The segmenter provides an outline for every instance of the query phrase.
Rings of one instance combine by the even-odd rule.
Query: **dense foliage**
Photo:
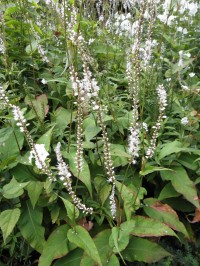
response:
[[[199,3],[194,0],[143,0],[61,0],[0,0],[1,9],[0,14],[0,149],[0,265],[37,265],[41,266],[106,265],[112,266],[162,262],[168,265],[178,260],[181,265],[196,265],[196,259],[189,255],[190,245],[199,248],[199,229],[196,225],[200,220],[199,186],[200,182],[200,140],[199,123],[200,119],[199,42],[200,33],[197,27],[199,16]],[[174,255],[172,243],[179,248]],[[193,255],[198,257],[197,253],[193,250]],[[184,260],[184,251],[188,253]]]

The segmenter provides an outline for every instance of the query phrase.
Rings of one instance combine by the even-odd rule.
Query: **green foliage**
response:
[[[103,6],[98,7],[96,1],[52,0],[14,1],[2,0],[0,16],[0,195],[0,265],[80,266],[157,265],[199,265],[199,230],[197,224],[200,220],[199,214],[200,172],[200,135],[199,131],[200,113],[199,50],[198,14],[194,14],[184,5],[172,0],[169,10],[166,6],[167,20],[163,21],[164,10],[162,4],[166,1],[160,1],[151,11],[150,3],[155,1],[147,1],[147,9],[143,17],[142,12],[142,1],[121,1],[120,5],[109,0],[101,1]],[[31,163],[29,154],[34,151],[34,144],[43,144],[48,155],[44,163],[49,172],[37,167],[37,156]],[[134,150],[136,162],[132,163],[133,159],[130,153],[130,128],[134,123],[139,132],[139,149]],[[69,179],[63,178],[67,171],[60,171],[54,150],[59,141],[63,158],[69,169]],[[163,83],[167,96],[167,105],[161,119],[160,101],[156,89]],[[24,130],[13,111],[13,106],[19,107],[27,123]],[[98,96],[91,96],[90,80],[94,86],[99,86]],[[155,138],[153,157],[147,157],[147,151]],[[137,28],[141,21],[141,33],[137,49]],[[77,155],[81,155],[82,169],[77,168]],[[150,58],[145,67],[145,60],[150,48]],[[92,213],[88,213],[83,206],[94,209]],[[115,181],[109,179],[112,170],[114,173]],[[2,94],[3,90],[8,98],[7,104]],[[76,90],[73,79],[81,86]],[[151,22],[150,13],[154,14],[155,18]],[[116,206],[116,216],[111,212]],[[85,78],[86,69],[90,74]]]

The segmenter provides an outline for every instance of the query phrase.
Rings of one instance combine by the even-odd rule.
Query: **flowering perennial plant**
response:
[[[81,203],[81,200],[78,198],[73,190],[72,185],[71,174],[68,167],[64,161],[63,160],[60,149],[61,148],[61,144],[59,143],[57,143],[55,150],[58,163],[57,167],[58,171],[58,175],[60,176],[60,179],[63,184],[67,189],[71,197],[74,204],[78,209],[84,211],[82,212],[87,214],[87,213],[91,214],[93,213],[93,209],[92,208],[88,208],[84,205],[86,204]]]

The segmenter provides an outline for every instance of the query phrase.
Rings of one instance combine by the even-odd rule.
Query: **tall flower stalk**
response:
[[[0,87],[0,99],[3,103],[5,107],[9,108],[12,112],[17,126],[19,127],[20,131],[24,133],[31,150],[29,159],[31,162],[33,157],[34,158],[36,167],[49,177],[50,181],[55,181],[55,176],[54,178],[53,174],[45,162],[48,155],[49,155],[44,146],[44,144],[35,144],[29,131],[27,127],[29,125],[26,120],[23,114],[23,113],[19,107],[10,103],[9,99],[4,90],[3,87]]]

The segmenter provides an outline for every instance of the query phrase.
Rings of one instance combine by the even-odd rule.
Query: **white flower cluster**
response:
[[[2,102],[1,103],[6,106],[10,106],[8,105],[12,106],[9,104],[9,99],[6,94],[5,91],[1,85],[0,87],[0,100],[2,100]]]
[[[92,214],[93,212],[93,208],[87,208],[76,195],[72,188],[71,174],[68,167],[64,161],[63,160],[60,149],[62,144],[58,143],[55,149],[56,154],[58,163],[57,167],[58,171],[58,175],[60,176],[60,179],[62,182],[66,187],[71,197],[73,202],[77,208],[83,211],[83,213],[87,213]]]
[[[138,123],[136,123],[136,125],[129,128],[130,132],[130,134],[128,144],[128,151],[131,156],[131,163],[136,164],[136,162],[137,162],[135,158],[139,157],[140,143],[140,139],[139,135],[140,131]]]
[[[3,39],[0,35],[0,53],[5,54],[6,49],[3,41]]]
[[[31,163],[33,158],[35,159],[35,165],[36,165],[38,169],[43,169],[47,168],[46,162],[45,161],[49,154],[46,150],[44,144],[34,144],[30,153],[29,160],[30,164]]]
[[[187,117],[183,117],[181,120],[181,124],[183,125],[187,125],[189,122],[188,118]]]
[[[152,57],[152,49],[158,44],[156,40],[147,39],[145,43],[144,44],[144,48],[142,47],[140,47],[140,55],[143,62],[144,69],[146,70]]]
[[[159,85],[156,90],[157,92],[158,97],[159,101],[159,114],[157,122],[156,122],[155,126],[151,127],[153,128],[153,132],[152,137],[150,141],[150,144],[146,152],[146,156],[145,156],[148,160],[148,158],[152,158],[154,154],[156,146],[156,142],[158,137],[158,135],[161,125],[162,120],[166,118],[166,117],[164,114],[165,108],[166,110],[167,102],[167,94],[165,89],[163,85]]]
[[[99,106],[98,115],[100,121],[100,125],[102,129],[103,144],[104,150],[104,164],[107,172],[107,176],[108,176],[107,180],[111,185],[112,183],[112,190],[110,196],[110,204],[111,212],[113,219],[116,217],[116,203],[114,198],[115,192],[115,174],[113,165],[111,157],[110,149],[110,145],[107,132],[106,129],[106,127],[103,121],[102,112],[102,108],[103,107]]]
[[[195,16],[198,11],[199,6],[198,3],[196,3],[190,0],[180,0],[175,3],[173,1],[169,0],[165,0],[163,4],[162,5],[163,13],[157,16],[159,20],[165,23],[169,26],[171,26],[174,22],[174,21],[177,17],[178,16],[174,16],[172,12],[171,14],[171,8],[173,5],[173,11],[176,13],[184,14],[185,15],[183,19],[188,19],[188,16],[192,17]],[[183,34],[186,34],[186,31],[184,31]]]
[[[12,107],[12,111],[14,116],[14,120],[17,121],[17,125],[20,129],[21,132],[24,132],[26,128],[26,126],[30,125],[26,123],[26,119],[25,119],[23,114],[19,107],[14,105]]]
[[[33,140],[27,128],[28,124],[23,114],[23,113],[19,107],[14,105],[10,103],[8,98],[5,93],[4,89],[0,86],[0,98],[5,106],[11,109],[14,116],[14,120],[17,122],[16,124],[19,128],[22,133],[23,131],[25,135],[28,143],[31,148],[30,156],[29,157],[29,161],[31,162],[33,157],[35,159],[35,163],[38,169],[42,170],[49,178],[51,181],[55,180],[52,173],[47,166],[45,162],[46,159],[48,155],[49,155],[44,146],[44,144],[34,144]]]

